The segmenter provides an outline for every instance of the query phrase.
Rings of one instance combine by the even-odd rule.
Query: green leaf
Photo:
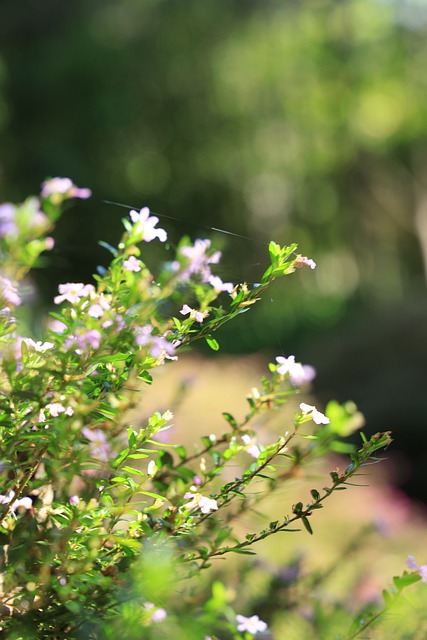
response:
[[[127,473],[131,473],[140,476],[145,476],[145,474],[140,470],[129,466],[125,466],[123,467],[122,467],[121,471],[126,471]]]
[[[117,469],[120,464],[125,460],[129,453],[129,449],[127,448],[121,451],[116,459],[112,461],[111,466],[115,469]]]
[[[238,429],[238,425],[235,419],[231,414],[227,412],[223,412],[222,414],[225,419],[230,425],[233,429],[234,430]]]
[[[181,445],[177,445],[175,448],[175,450],[181,460],[182,461],[186,459],[187,455],[187,453],[185,447]]]
[[[209,336],[205,338],[208,345],[212,350],[217,351],[218,351],[220,347],[219,344],[216,339],[215,339],[210,336]]]
[[[314,534],[310,524],[310,523],[307,517],[302,515],[301,520],[304,526],[310,535]]]

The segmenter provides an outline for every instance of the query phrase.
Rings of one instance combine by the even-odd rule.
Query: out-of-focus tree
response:
[[[69,263],[53,263],[51,291],[58,281],[86,279],[105,255],[88,250],[100,231],[108,242],[117,236],[122,210],[102,202],[103,198],[149,207],[160,214],[177,217],[192,234],[200,235],[205,224],[257,239],[298,240],[302,252],[318,261],[316,272],[300,274],[310,294],[301,303],[297,287],[273,292],[273,303],[260,308],[250,329],[223,336],[228,346],[242,351],[272,345],[287,354],[298,344],[303,352],[307,331],[324,335],[339,322],[350,329],[339,335],[335,360],[319,349],[319,364],[341,380],[344,369],[354,371],[350,347],[355,342],[352,321],[364,310],[376,314],[377,322],[366,321],[359,342],[378,346],[375,358],[397,374],[426,341],[425,276],[427,269],[427,2],[420,0],[315,0],[298,2],[277,0],[217,0],[213,2],[166,0],[69,0],[27,0],[2,3],[0,26],[0,146],[2,150],[0,184],[3,196],[18,199],[48,175],[66,175],[94,190],[95,200],[76,209],[58,230],[57,243],[68,251]],[[230,236],[225,262],[231,265],[227,280],[239,280],[242,264],[262,261],[266,246]],[[390,326],[392,317],[409,337],[401,352],[380,327]],[[268,342],[254,331],[260,321],[269,325]],[[414,389],[420,373],[415,366],[406,384]],[[173,241],[175,221],[171,221],[167,229]],[[384,356],[396,352],[393,367]],[[394,395],[388,386],[384,396]]]
[[[313,252],[320,263],[315,277],[306,281],[317,301],[306,313],[320,321],[334,322],[343,311],[343,304],[357,293],[382,301],[394,301],[423,273],[422,258],[427,259],[427,207],[425,199],[427,81],[425,77],[427,5],[408,1],[403,6],[375,0],[304,2],[249,2],[181,3],[170,0],[132,0],[59,3],[47,0],[18,9],[12,2],[3,11],[1,38],[3,51],[1,80],[3,89],[1,128],[3,192],[16,197],[46,175],[65,174],[92,186],[100,197],[151,205],[154,210],[186,220],[222,227],[261,239],[297,237],[306,253]],[[110,220],[114,233],[121,213],[100,203],[80,213],[89,236],[100,220]],[[80,227],[70,219],[65,233],[71,234],[70,251],[79,243]],[[246,257],[252,259],[254,246],[247,244]],[[246,253],[242,241],[238,253]]]

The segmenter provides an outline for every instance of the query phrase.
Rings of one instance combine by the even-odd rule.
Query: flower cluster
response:
[[[348,486],[351,477],[391,440],[387,433],[364,439],[361,449],[343,441],[354,417],[353,408],[329,403],[322,414],[312,403],[300,402],[297,413],[284,414],[290,423],[277,434],[265,428],[265,418],[306,390],[316,374],[312,366],[299,363],[294,355],[278,357],[247,398],[248,410],[241,420],[225,411],[223,433],[210,433],[191,451],[177,441],[170,410],[147,412],[144,405],[146,386],[162,384],[154,370],[177,358],[196,340],[205,340],[214,351],[220,348],[213,334],[221,326],[251,308],[274,281],[304,265],[314,269],[315,262],[296,253],[296,244],[282,247],[272,241],[269,246],[271,263],[256,286],[224,282],[212,272],[222,257],[207,238],[179,243],[174,260],[158,267],[156,274],[145,264],[144,243],[167,241],[167,234],[146,206],[123,219],[124,233],[116,248],[111,247],[112,263],[91,282],[63,282],[58,289],[46,334],[29,337],[25,322],[25,298],[20,292],[19,283],[44,250],[54,245],[46,236],[61,213],[60,205],[69,198],[87,199],[91,191],[77,187],[67,178],[53,178],[43,183],[40,196],[17,206],[7,203],[0,207],[0,328],[1,356],[0,364],[1,460],[0,531],[4,554],[0,579],[0,631],[10,637],[113,637],[119,632],[130,637],[169,638],[188,628],[193,637],[218,639],[224,635],[248,639],[268,630],[268,625],[256,615],[243,616],[235,611],[260,611],[269,623],[275,612],[258,608],[247,592],[227,587],[228,575],[213,581],[198,580],[198,595],[194,597],[194,577],[207,573],[215,560],[232,554],[251,555],[254,544],[280,532],[304,529],[311,535],[317,512],[335,491]],[[291,500],[275,521],[244,525],[263,499],[289,480],[301,477],[304,465],[336,450],[349,453],[351,461],[342,473],[335,469],[317,489],[311,489],[309,501]],[[410,567],[426,582],[426,566],[418,567],[412,557]],[[182,401],[184,384],[176,401]],[[163,405],[165,393],[156,400]]]

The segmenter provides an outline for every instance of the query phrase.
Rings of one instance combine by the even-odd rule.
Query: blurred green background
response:
[[[245,353],[262,350],[269,356],[294,354],[319,370],[314,389],[320,399],[354,399],[368,418],[367,432],[393,429],[401,454],[398,481],[412,494],[427,500],[427,399],[426,386],[427,338],[426,270],[427,243],[427,2],[422,0],[186,0],[3,0],[0,11],[0,188],[2,200],[19,201],[37,190],[46,176],[69,176],[80,186],[93,188],[94,197],[73,207],[59,225],[49,267],[35,278],[45,300],[51,299],[59,282],[88,280],[98,264],[107,264],[109,255],[95,243],[100,239],[114,243],[121,232],[120,220],[127,210],[103,202],[108,199],[137,207],[148,205],[154,212],[177,219],[161,219],[173,244],[183,233],[206,238],[206,226],[219,227],[253,240],[211,233],[225,251],[219,274],[226,280],[257,279],[267,264],[267,241],[298,242],[302,253],[317,260],[317,271],[305,270],[279,284],[265,302],[221,333],[222,351]]]

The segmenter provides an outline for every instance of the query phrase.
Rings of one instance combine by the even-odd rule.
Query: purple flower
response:
[[[188,511],[196,509],[200,509],[203,514],[207,514],[214,510],[218,510],[218,505],[216,500],[206,497],[198,493],[194,493],[190,491],[185,493],[184,498],[191,498],[190,502],[185,505]]]
[[[267,628],[267,624],[263,621],[256,615],[249,618],[239,614],[236,615],[237,627],[238,632],[248,632],[254,634],[265,631]]]
[[[134,210],[130,210],[130,217],[135,226],[134,231],[136,235],[141,235],[141,239],[147,242],[151,242],[156,237],[162,242],[167,241],[167,234],[165,230],[160,228],[156,229],[155,227],[160,220],[155,216],[150,216],[150,211],[148,207],[143,207],[138,214],[138,212]]]
[[[418,571],[419,574],[423,583],[427,583],[427,565],[418,566],[418,565],[415,560],[414,556],[410,555],[407,560],[407,567],[413,570]]]
[[[73,506],[78,506],[80,502],[80,498],[76,495],[74,495],[69,498],[69,504]]]
[[[58,288],[60,295],[54,298],[54,304],[60,304],[66,300],[73,304],[77,302],[83,297],[89,296],[95,289],[93,285],[80,283],[66,283],[64,284],[60,284]]]
[[[184,304],[180,312],[182,315],[186,315],[190,314],[190,318],[200,323],[203,322],[204,318],[208,316],[210,312],[206,311],[202,312],[203,311],[198,311],[195,309],[190,308],[188,304]]]
[[[18,294],[18,288],[7,278],[0,276],[0,298],[4,300],[6,303],[17,306],[21,304],[22,301]]]
[[[7,203],[0,204],[0,237],[14,236],[18,236],[18,227],[16,221],[16,210],[15,206],[11,203]]]
[[[64,346],[67,350],[73,347],[77,347],[76,351],[80,353],[83,351],[86,352],[90,348],[98,349],[100,345],[102,336],[100,332],[96,329],[92,329],[84,331],[82,330],[76,334],[72,336],[68,336],[65,341]]]
[[[142,265],[141,261],[136,258],[135,256],[131,255],[128,259],[123,261],[123,266],[126,271],[133,272],[137,272],[141,271]]]
[[[298,254],[294,262],[294,265],[296,268],[300,268],[304,265],[308,266],[312,269],[315,269],[317,265],[316,264],[313,260],[305,256],[299,255]]]
[[[107,462],[111,456],[111,449],[104,432],[98,429],[93,430],[86,427],[81,430],[83,435],[89,442],[90,451],[92,456],[101,460]]]
[[[224,291],[230,294],[231,294],[234,288],[234,286],[232,282],[225,283],[217,276],[215,276],[211,275],[208,280],[209,284],[213,287],[215,291],[220,292],[224,292]]]
[[[148,346],[151,356],[157,358],[164,353],[168,356],[174,356],[175,350],[175,346],[163,336],[151,336],[153,328],[150,324],[144,326],[135,328],[135,344],[142,346]]]
[[[151,620],[152,622],[157,623],[162,621],[167,617],[167,613],[165,609],[163,608],[158,608],[154,603],[150,602],[146,602],[143,606],[147,611],[149,611],[153,610],[153,613],[151,615]]]
[[[91,303],[87,311],[88,315],[94,318],[98,318],[102,317],[105,311],[109,311],[111,308],[110,304],[106,298],[101,294],[96,294],[91,291]]]
[[[86,188],[79,188],[68,178],[63,178],[57,177],[46,181],[42,185],[41,196],[44,198],[52,197],[52,199],[55,203],[59,203],[68,198],[78,198],[85,199],[91,197],[91,190]]]
[[[185,246],[180,249],[180,254],[191,261],[190,262],[181,274],[181,278],[187,278],[194,274],[197,274],[201,276],[203,282],[208,282],[210,277],[212,276],[209,265],[219,263],[221,256],[221,252],[218,251],[209,256],[206,252],[211,247],[211,241],[207,239],[204,240],[198,239],[195,242],[193,247],[189,246]]]

